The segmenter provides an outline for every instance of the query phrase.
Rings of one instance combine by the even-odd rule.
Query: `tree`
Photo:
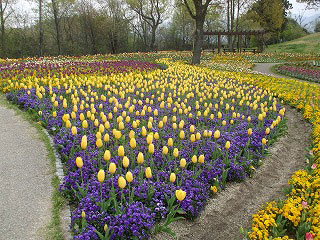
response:
[[[307,3],[308,7],[311,8],[316,8],[320,7],[320,0],[297,0],[297,2]]]
[[[193,44],[193,51],[192,64],[200,64],[201,53],[202,49],[203,42],[204,24],[207,13],[208,7],[210,3],[213,0],[206,0],[204,4],[203,5],[202,0],[192,0],[192,2],[187,0],[183,0],[183,3],[186,7],[191,17],[194,19],[195,23],[194,39]]]
[[[318,20],[315,25],[314,31],[316,32],[320,32],[320,20]]]
[[[7,52],[6,45],[6,33],[5,28],[6,22],[7,20],[14,11],[12,7],[12,4],[14,4],[14,1],[10,0],[0,0],[0,31],[1,49],[1,53],[2,57],[6,57],[7,55],[6,50]]]
[[[151,33],[150,50],[153,51],[157,48],[155,46],[156,38],[156,33],[157,29],[162,22],[163,24],[164,18],[166,16],[164,16],[168,8],[168,0],[127,0],[127,3],[132,10],[137,14],[148,24],[151,29]]]

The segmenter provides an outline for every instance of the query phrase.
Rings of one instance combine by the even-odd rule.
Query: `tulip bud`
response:
[[[197,163],[197,156],[195,154],[192,158],[192,162],[195,163]]]
[[[84,151],[87,147],[87,137],[85,134],[82,138],[81,145],[81,147]]]
[[[265,145],[266,145],[267,141],[265,138],[262,138],[262,144]]]
[[[199,163],[203,164],[205,159],[205,156],[204,155],[200,155],[198,159]]]
[[[112,162],[111,162],[109,166],[109,171],[112,175],[113,174],[116,172],[116,164]]]
[[[84,211],[82,211],[82,215],[81,213],[83,219],[87,218],[86,217],[86,215]]]
[[[126,181],[121,175],[118,179],[118,184],[121,189],[124,189],[126,186]]]
[[[170,176],[170,182],[174,183],[176,180],[176,174],[175,173],[171,173]]]
[[[147,167],[145,171],[146,178],[149,178],[147,179],[152,178],[152,171],[150,167]]]
[[[81,157],[77,157],[76,160],[76,164],[78,168],[82,168],[83,166],[83,161]]]
[[[270,132],[270,128],[267,128],[265,132],[267,136]]]
[[[230,141],[227,141],[225,145],[225,148],[228,150],[230,147]]]
[[[130,171],[126,173],[126,179],[130,184],[133,180],[133,176],[131,172]]]
[[[248,136],[251,136],[252,134],[252,129],[250,127],[248,130]]]
[[[103,169],[100,169],[97,176],[98,177],[98,181],[101,183],[104,182],[105,178],[105,173]]]
[[[219,139],[220,137],[220,131],[218,130],[217,129],[214,133],[214,137],[215,139]]]
[[[173,146],[173,140],[174,139],[170,138],[168,140],[168,146]]]
[[[144,156],[142,152],[139,152],[137,159],[138,164],[143,164],[144,162]]]
[[[106,150],[104,154],[104,159],[105,161],[109,161],[111,157],[111,154],[109,150]]]
[[[173,155],[173,156],[177,158],[179,156],[179,152],[177,148],[174,148]]]
[[[185,138],[185,134],[183,130],[181,130],[179,135],[180,139],[184,139]]]
[[[130,162],[127,156],[124,156],[122,163],[124,168],[127,168],[128,167]]]
[[[118,156],[123,157],[124,155],[124,147],[123,146],[119,146],[118,149]]]
[[[186,196],[186,192],[180,189],[181,190],[176,190],[176,197],[179,201],[183,201],[184,200]]]
[[[130,147],[134,149],[135,147],[136,149],[136,142],[135,138],[131,138],[130,141]]]
[[[186,166],[186,159],[182,158],[180,161],[180,167],[183,168]]]
[[[168,148],[165,146],[163,146],[162,153],[165,155],[169,154],[168,153]]]
[[[71,131],[74,136],[77,135],[77,129],[74,125],[71,129]]]
[[[154,144],[149,144],[148,148],[148,152],[152,154],[154,154]]]
[[[101,148],[103,144],[101,139],[99,137],[96,141],[96,146],[99,148]]]

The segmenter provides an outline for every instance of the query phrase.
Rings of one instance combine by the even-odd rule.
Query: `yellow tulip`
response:
[[[176,180],[176,174],[175,173],[171,173],[170,176],[170,182],[174,183]]]
[[[145,170],[146,179],[147,178],[149,179],[152,178],[152,171],[150,167],[147,167]]]
[[[116,164],[112,162],[111,162],[109,166],[109,171],[112,175],[113,174],[116,172]]]
[[[144,162],[144,156],[142,152],[139,152],[137,159],[138,164],[143,164]]]
[[[109,142],[110,138],[109,134],[107,132],[104,136],[104,140],[105,142]]]
[[[198,159],[199,163],[203,164],[205,159],[205,156],[204,155],[200,155]]]
[[[126,174],[126,179],[130,184],[133,180],[133,176],[131,172],[129,170]]]
[[[180,189],[181,190],[176,190],[176,197],[179,201],[183,201],[184,200],[186,196],[186,192]]]
[[[100,169],[97,176],[98,177],[98,181],[101,183],[104,182],[105,178],[105,171],[102,169]]]
[[[111,154],[109,150],[106,150],[104,154],[104,159],[105,161],[109,161],[111,158]]]
[[[183,130],[181,130],[179,134],[180,139],[184,139],[185,138],[185,134]]]
[[[194,133],[195,129],[195,127],[196,126],[192,125],[190,127],[190,132],[193,133]]]
[[[123,157],[124,155],[124,147],[123,146],[119,146],[118,149],[118,156]]]
[[[173,140],[174,139],[170,138],[168,140],[168,146],[173,146]]]
[[[81,215],[84,220],[86,217],[86,215],[84,211],[83,210]]]
[[[55,110],[52,115],[54,118],[58,115],[57,114]]]
[[[248,130],[248,136],[251,136],[252,134],[252,129],[250,127]]]
[[[121,175],[118,179],[118,184],[121,189],[124,189],[126,186],[126,181]]]
[[[173,151],[173,155],[176,159],[179,155],[179,150],[176,148],[175,147]]]
[[[267,135],[270,133],[270,128],[267,128],[265,132]]]
[[[197,163],[197,156],[195,154],[192,158],[192,162],[195,163]]]
[[[230,147],[230,141],[227,141],[225,145],[225,148],[228,150]]]
[[[101,148],[103,144],[101,139],[100,138],[96,140],[96,146],[99,148]]]
[[[77,135],[77,129],[74,125],[71,129],[72,133],[74,136]]]
[[[142,136],[146,136],[147,132],[146,128],[144,127],[146,126],[143,126],[141,132]]]
[[[97,132],[96,135],[96,139],[101,139],[102,135],[101,136],[101,132]]]
[[[220,131],[218,130],[217,129],[214,133],[214,137],[215,139],[219,139],[220,137]]]
[[[88,122],[85,120],[82,121],[82,126],[84,129],[88,128]]]
[[[76,160],[76,164],[78,168],[82,168],[83,166],[83,161],[81,157],[77,157]]]
[[[196,138],[197,137],[193,134],[191,134],[190,139],[192,142],[195,142]]]
[[[153,139],[153,135],[152,134],[148,134],[147,138],[146,139],[146,140],[149,145],[152,144]]]
[[[130,141],[130,147],[134,149],[135,147],[136,149],[136,142],[135,138],[131,138]]]
[[[262,144],[265,145],[266,145],[267,142],[266,138],[262,138]]]
[[[169,154],[168,153],[168,147],[164,146],[163,145],[162,153],[165,155]]]
[[[85,134],[82,138],[81,145],[81,147],[84,151],[87,147],[87,137]]]
[[[127,168],[128,167],[130,162],[127,156],[124,156],[122,163],[124,168]]]
[[[148,152],[152,154],[154,154],[154,144],[149,144],[148,148]]]
[[[186,159],[182,158],[180,161],[180,167],[183,168],[186,166]]]

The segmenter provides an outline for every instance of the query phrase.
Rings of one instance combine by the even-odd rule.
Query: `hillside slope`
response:
[[[314,33],[294,40],[278,44],[270,45],[266,48],[267,53],[268,52],[272,52],[301,53],[320,53],[320,33]]]

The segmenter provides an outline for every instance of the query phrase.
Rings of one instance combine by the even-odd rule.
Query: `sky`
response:
[[[291,9],[292,14],[298,15],[302,13],[303,13],[305,17],[308,17],[316,14],[320,14],[320,9],[316,10],[305,10],[306,6],[307,5],[303,3],[299,3],[295,0],[290,0],[288,1],[292,4],[293,8],[294,9]]]
[[[294,15],[299,15],[299,14],[305,17],[306,18],[316,14],[320,14],[320,9],[316,10],[305,10],[306,6],[307,5],[303,3],[299,3],[295,0],[289,0],[293,7],[293,9],[291,9],[291,13]],[[17,3],[17,7],[26,11],[31,11],[30,0],[28,3],[27,0],[18,0]]]

